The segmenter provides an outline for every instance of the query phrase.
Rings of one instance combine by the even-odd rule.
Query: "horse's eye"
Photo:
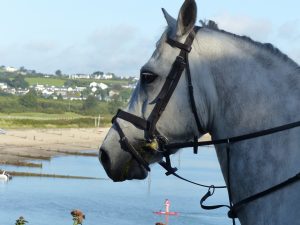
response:
[[[159,76],[151,72],[147,71],[141,71],[140,78],[141,76],[141,82],[144,83],[149,84],[153,82],[153,81]]]

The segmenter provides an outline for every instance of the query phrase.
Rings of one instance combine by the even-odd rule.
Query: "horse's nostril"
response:
[[[109,167],[110,163],[110,161],[109,157],[107,153],[104,149],[100,148],[100,158],[102,163],[104,167]]]

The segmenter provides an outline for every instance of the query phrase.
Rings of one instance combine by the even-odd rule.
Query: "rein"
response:
[[[149,164],[128,140],[117,120],[118,118],[126,121],[132,124],[139,129],[145,131],[145,139],[149,142],[156,140],[165,160],[158,163],[167,171],[166,176],[173,175],[187,182],[203,187],[208,188],[208,192],[200,199],[200,204],[203,209],[210,210],[225,207],[229,208],[228,217],[231,218],[234,225],[238,210],[246,204],[279,190],[300,180],[300,173],[279,184],[261,192],[257,193],[238,202],[233,204],[231,195],[230,164],[230,146],[231,144],[264,136],[298,127],[300,127],[300,121],[256,132],[238,136],[215,140],[198,142],[198,136],[194,136],[193,142],[175,143],[168,143],[168,139],[159,133],[156,127],[157,123],[165,109],[176,88],[181,76],[185,70],[186,72],[191,109],[194,116],[199,133],[206,133],[202,128],[197,112],[193,90],[188,58],[188,54],[191,50],[191,47],[196,34],[200,27],[195,27],[189,34],[184,44],[170,38],[166,41],[170,46],[178,48],[181,50],[175,61],[157,98],[156,103],[148,119],[141,118],[135,115],[119,109],[116,115],[113,117],[112,122],[120,137],[121,148],[125,151],[129,152],[136,161],[146,170],[150,172]],[[176,172],[178,168],[172,167],[170,157],[173,149],[192,147],[195,155],[198,151],[198,146],[217,145],[219,144],[226,144],[227,166],[227,186],[202,185],[179,176]],[[212,196],[217,188],[227,188],[229,199],[229,205],[219,205],[209,206],[203,204],[210,196]]]

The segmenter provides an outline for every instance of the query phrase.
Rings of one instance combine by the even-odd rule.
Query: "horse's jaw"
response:
[[[132,159],[129,153],[124,152],[121,157],[119,156],[117,161],[115,160],[111,160],[111,158],[108,153],[105,149],[101,147],[99,154],[99,159],[109,178],[113,180],[115,182],[123,182],[123,181],[136,179],[137,180],[142,180],[146,178],[148,174],[148,173],[144,167],[137,163],[137,161]]]

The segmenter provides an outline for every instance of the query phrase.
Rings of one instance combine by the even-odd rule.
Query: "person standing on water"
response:
[[[17,219],[15,225],[26,225],[24,224],[29,222],[25,220],[23,216],[20,216],[18,220]]]
[[[166,198],[164,205],[165,203],[165,212],[167,213],[171,212],[169,211],[170,207],[170,201],[167,199]]]

